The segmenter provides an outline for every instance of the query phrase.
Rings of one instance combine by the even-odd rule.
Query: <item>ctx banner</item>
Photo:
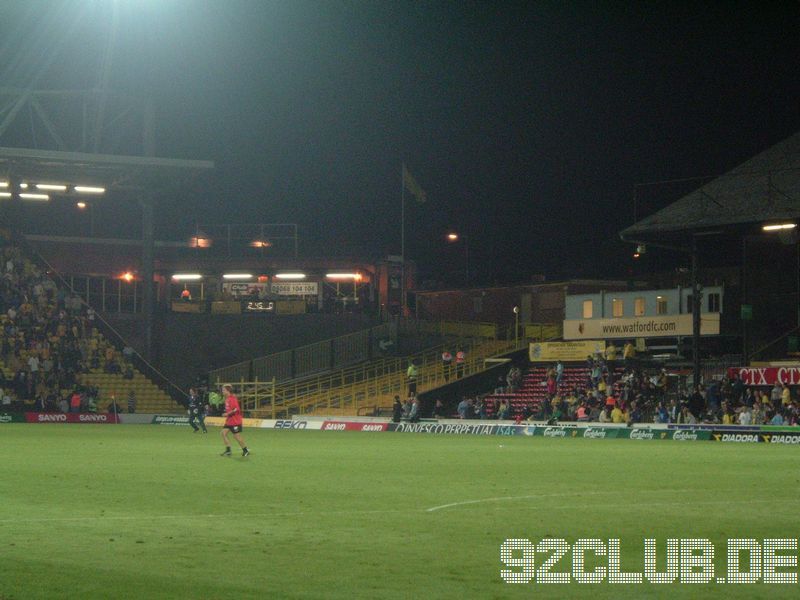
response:
[[[792,367],[736,367],[728,368],[728,376],[732,378],[736,375],[745,385],[762,386],[772,386],[777,382],[789,385],[800,385],[800,366]]]

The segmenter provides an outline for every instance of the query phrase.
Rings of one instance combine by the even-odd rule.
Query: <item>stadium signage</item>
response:
[[[519,426],[509,425],[505,426],[499,425],[471,424],[466,423],[462,424],[426,423],[394,423],[388,425],[387,430],[399,432],[414,433],[455,434],[478,435],[498,435],[505,436],[523,434],[527,428]]]
[[[692,334],[692,314],[679,314],[675,315],[606,319],[575,319],[563,321],[563,339],[568,340],[621,339],[687,336]],[[720,313],[702,313],[700,335],[720,335]]]
[[[232,297],[236,299],[245,298],[256,298],[263,299],[267,294],[268,287],[266,283],[248,282],[226,282],[222,284],[223,293],[228,293]]]
[[[598,428],[588,427],[583,430],[583,435],[582,437],[586,438],[597,439],[612,438],[616,437],[617,433],[615,429]]]
[[[529,360],[532,362],[545,362],[558,360],[571,361],[578,361],[585,360],[588,355],[601,354],[605,352],[605,341],[581,341],[559,342],[538,342],[529,344]]]
[[[246,312],[274,312],[275,307],[274,302],[260,301],[247,301],[243,303],[243,307]]]
[[[164,415],[154,415],[151,424],[170,425],[188,425],[189,421],[189,416]]]
[[[628,437],[631,439],[644,440],[651,440],[656,439],[655,433],[651,430],[645,429],[632,429]]]
[[[567,433],[566,429],[559,427],[545,427],[541,434],[545,437],[567,437]]]
[[[11,413],[13,414],[6,413],[2,413],[4,414],[0,414],[0,424],[7,423],[22,422],[26,422],[22,415]]]
[[[713,435],[714,440],[724,442],[747,443],[758,443],[762,441],[762,436],[756,433],[720,433],[714,432]]]
[[[276,420],[273,429],[304,429],[308,428],[308,421],[297,421],[289,419],[288,420]]]
[[[671,433],[671,439],[679,441],[694,441],[706,439],[706,440],[710,438],[710,433],[707,431],[683,430],[677,430]]]
[[[728,373],[729,377],[738,376],[745,385],[773,385],[777,382],[787,383],[789,385],[800,385],[800,367],[765,367],[761,368],[749,367],[742,367],[740,368],[729,368]]]
[[[29,423],[91,423],[108,424],[116,421],[107,414],[103,413],[35,413],[29,412],[25,414],[25,421]]]
[[[388,423],[382,422],[366,422],[344,421],[325,421],[322,427],[322,430],[331,431],[358,431],[367,432],[386,431],[388,427]]]
[[[299,296],[317,295],[318,291],[318,282],[272,282],[270,290],[272,294],[280,295]]]
[[[763,436],[765,438],[765,442],[771,443],[790,444],[800,444],[800,433],[796,433],[794,434],[767,434]]]

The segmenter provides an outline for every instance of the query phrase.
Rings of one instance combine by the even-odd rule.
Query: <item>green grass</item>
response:
[[[499,547],[506,538],[621,538],[623,570],[642,571],[643,537],[656,537],[662,550],[668,537],[700,537],[712,540],[720,554],[727,537],[799,537],[797,502],[800,476],[800,447],[694,442],[471,437],[404,434],[246,430],[253,456],[222,458],[218,430],[194,435],[186,428],[146,426],[0,425],[0,596],[1,600],[36,598],[484,598],[797,597],[797,586],[787,585],[509,585],[501,581]],[[428,511],[432,507],[473,500],[486,500]],[[724,572],[724,556],[717,556],[717,569]],[[553,570],[569,571],[567,559]]]

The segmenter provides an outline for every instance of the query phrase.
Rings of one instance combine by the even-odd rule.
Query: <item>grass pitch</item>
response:
[[[655,537],[662,549],[667,538],[700,537],[712,540],[720,553],[727,538],[797,538],[800,534],[797,500],[800,486],[800,447],[694,442],[475,437],[377,433],[245,430],[253,456],[224,458],[217,428],[202,436],[183,427],[13,424],[0,426],[0,596],[1,600],[36,598],[446,598],[797,597],[798,585],[581,585],[505,584],[500,576],[499,547],[506,538],[527,538],[535,542],[547,538],[621,538],[623,571],[642,571],[643,537]],[[570,571],[568,556],[552,570]],[[717,570],[725,572],[724,556],[717,556]]]

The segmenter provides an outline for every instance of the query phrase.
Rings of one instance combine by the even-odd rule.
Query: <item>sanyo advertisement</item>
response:
[[[564,340],[596,339],[667,337],[692,336],[692,314],[687,314],[626,318],[564,320],[563,335]],[[702,313],[700,321],[700,335],[718,335],[720,331],[720,313]]]

